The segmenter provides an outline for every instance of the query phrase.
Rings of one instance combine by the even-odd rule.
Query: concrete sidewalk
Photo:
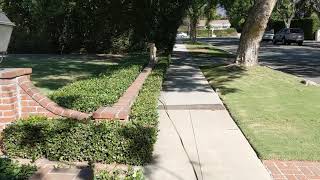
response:
[[[213,180],[270,180],[271,178],[269,174],[229,114],[223,105],[217,94],[212,89],[198,67],[202,62],[189,57],[184,45],[176,45],[175,51],[174,62],[169,68],[163,91],[161,95],[159,106],[160,122],[160,130],[157,142],[155,146],[153,163],[145,167],[145,174],[147,179],[156,180],[192,180],[196,179]]]

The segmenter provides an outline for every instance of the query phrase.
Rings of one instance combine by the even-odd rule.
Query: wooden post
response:
[[[155,43],[149,43],[150,53],[150,63],[155,64],[157,63],[157,55],[156,52],[157,54],[157,49]]]

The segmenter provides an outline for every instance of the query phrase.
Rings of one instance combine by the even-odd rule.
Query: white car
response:
[[[270,30],[272,31],[265,31],[265,32],[262,39],[264,41],[273,41],[274,37],[274,31]]]
[[[185,38],[189,38],[188,34],[183,32],[179,32],[181,33],[178,33],[176,37],[178,38],[182,38],[180,39]]]

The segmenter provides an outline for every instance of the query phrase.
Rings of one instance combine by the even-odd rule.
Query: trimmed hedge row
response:
[[[314,40],[316,31],[320,28],[320,21],[318,17],[316,16],[312,16],[311,18],[307,18],[301,19],[293,20],[291,24],[291,28],[299,28],[303,29],[305,35],[305,39],[308,40]],[[271,28],[273,28],[275,32],[277,32],[283,28],[285,28],[285,25],[283,21],[273,21],[275,22],[271,22]]]
[[[36,171],[38,169],[34,166],[28,165],[20,165],[10,159],[4,158],[0,158],[0,179],[3,180],[22,180],[27,179],[33,175]]]
[[[114,162],[135,165],[142,165],[151,161],[153,148],[157,135],[158,116],[157,112],[158,100],[164,76],[168,65],[167,61],[164,57],[147,79],[132,109],[132,113],[129,122],[125,123],[117,121],[109,121],[98,123],[92,121],[82,122],[62,119],[54,120],[49,120],[45,118],[35,117],[25,120],[21,120],[14,123],[5,129],[3,133],[3,145],[4,151],[8,156],[13,157],[30,158],[35,159],[41,157],[45,157],[51,160],[66,161],[81,161],[102,162],[109,163]]]
[[[96,174],[94,178],[94,180],[130,180],[145,180],[144,175],[142,170],[136,170],[131,167],[130,166],[128,170],[116,170],[112,172],[105,171],[101,171]]]
[[[108,69],[106,69],[106,73],[102,74],[98,77],[93,78],[84,80],[77,81],[73,83],[63,87],[59,89],[50,95],[50,98],[58,104],[63,107],[80,111],[85,112],[93,112],[98,108],[102,106],[111,106],[116,102],[132,83],[136,78],[139,74],[146,63],[147,57],[143,56],[136,56],[138,57],[128,58],[124,60],[118,65],[110,65]]]

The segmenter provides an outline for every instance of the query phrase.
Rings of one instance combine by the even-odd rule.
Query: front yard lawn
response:
[[[298,160],[320,160],[320,87],[308,87],[300,83],[301,79],[293,76],[264,67],[257,67],[245,69],[235,66],[218,66],[202,67],[203,72],[213,87],[218,90],[221,97],[231,113],[235,120],[242,130],[247,138],[258,154],[260,158],[265,159]]]
[[[45,94],[49,94],[58,89],[66,85],[75,81],[97,76],[105,71],[111,65],[116,65],[124,58],[120,56],[113,56],[109,55],[101,56],[89,55],[85,56],[79,55],[44,55],[36,54],[28,55],[23,54],[19,55],[10,55],[0,64],[0,68],[33,68],[32,80],[37,87]]]
[[[112,106],[133,82],[146,64],[148,57],[141,54],[132,54],[126,57],[114,56],[71,56],[43,55],[10,55],[0,67],[29,67],[33,68],[32,80],[36,86],[46,94],[50,96],[50,98],[61,106],[72,109],[84,112],[91,112],[102,106]]]

